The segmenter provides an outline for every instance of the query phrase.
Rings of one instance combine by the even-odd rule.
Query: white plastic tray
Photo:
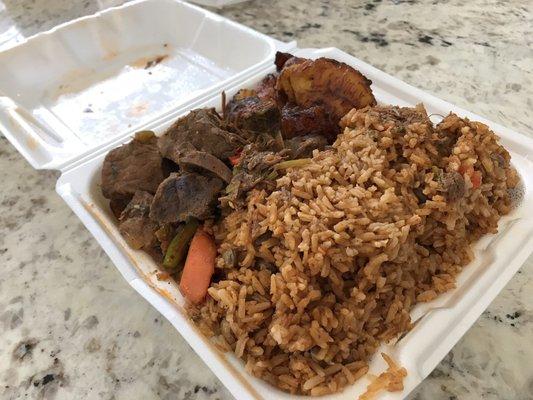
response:
[[[334,58],[354,66],[373,81],[373,89],[379,102],[403,105],[412,105],[423,102],[430,113],[445,115],[450,111],[488,124],[501,136],[503,145],[511,151],[513,164],[522,176],[526,190],[520,206],[501,220],[499,235],[486,236],[476,246],[476,260],[469,265],[460,276],[457,288],[432,302],[413,309],[412,317],[419,320],[414,329],[395,345],[382,348],[394,356],[408,371],[404,391],[400,393],[383,393],[382,399],[401,399],[427,376],[473,323],[530,254],[533,246],[533,218],[525,211],[533,205],[533,164],[526,158],[533,153],[533,141],[509,130],[433,97],[403,83],[337,49],[308,50],[297,51],[298,56],[313,58],[322,56]],[[157,279],[155,265],[144,253],[129,249],[119,234],[110,211],[98,185],[102,162],[107,148],[100,154],[62,175],[57,184],[57,190],[97,239],[129,283],[169,320],[238,399],[286,399],[292,397],[247,374],[240,363],[233,356],[219,353],[194,327],[183,312],[184,301],[174,283]],[[341,393],[325,397],[329,399],[354,399],[365,390],[368,380],[363,379]],[[227,91],[230,97],[239,87],[251,87],[270,70],[266,70]],[[194,107],[217,107],[221,102],[218,94],[208,100],[190,106]],[[383,362],[379,356],[372,361],[371,372],[378,373],[383,370]],[[160,134],[172,120],[164,120],[150,127]]]
[[[189,5],[170,0],[155,0],[138,2],[70,23],[60,28],[38,36],[7,52],[0,53],[0,89],[13,99],[4,99],[0,107],[0,126],[8,138],[36,168],[58,168],[63,172],[57,183],[57,190],[97,240],[129,283],[171,322],[220,379],[238,399],[287,399],[292,397],[245,373],[241,363],[229,354],[221,354],[196,329],[183,310],[184,301],[173,281],[158,281],[156,266],[144,253],[130,249],[120,235],[99,185],[102,162],[106,152],[129,139],[136,126],[127,127],[128,118],[116,118],[120,127],[113,131],[102,122],[97,129],[84,131],[67,124],[69,112],[61,113],[63,120],[52,113],[62,123],[56,126],[37,112],[44,103],[42,95],[53,86],[41,79],[28,64],[40,62],[48,77],[70,84],[67,74],[69,63],[76,64],[83,55],[94,70],[90,75],[93,86],[114,85],[121,80],[122,73],[105,75],[106,71],[123,71],[123,67],[140,54],[151,56],[158,53],[140,52],[126,36],[152,29],[150,36],[167,43],[176,43],[175,31],[165,31],[172,21],[197,18],[189,26],[196,39],[181,37],[182,48],[177,44],[179,62],[167,73],[188,83],[185,78],[201,79],[197,73],[176,76],[174,72],[190,62],[179,56],[190,49],[215,63],[217,72],[233,65],[236,73],[230,78],[215,79],[194,92],[176,90],[184,96],[178,103],[159,101],[157,93],[162,90],[161,83],[146,78],[134,97],[123,100],[126,107],[133,101],[145,98],[154,102],[153,113],[137,125],[161,133],[175,118],[193,108],[220,105],[220,89],[226,89],[229,97],[239,88],[252,86],[273,69],[272,65],[275,42],[261,35]],[[445,115],[450,111],[486,123],[501,136],[503,145],[512,153],[512,162],[522,176],[525,192],[521,205],[502,219],[499,234],[485,237],[475,246],[476,258],[459,277],[457,288],[431,303],[420,305],[413,310],[412,319],[418,321],[414,329],[396,344],[383,347],[408,370],[404,391],[400,393],[383,393],[379,399],[401,399],[424,379],[466,331],[517,270],[533,249],[533,215],[526,211],[533,206],[533,166],[528,159],[533,153],[533,140],[438,99],[406,84],[337,49],[298,49],[297,55],[311,58],[330,57],[354,66],[373,81],[372,87],[379,102],[401,105],[413,105],[422,101],[430,113]],[[101,34],[110,26],[108,33],[116,42],[106,40],[99,43],[114,43],[118,57],[102,58],[104,46],[93,46],[90,54],[79,54],[72,44],[84,38],[88,41]],[[237,39],[250,47],[243,63],[236,66],[218,53],[218,49],[226,49]],[[342,392],[324,398],[337,400],[354,399],[365,390],[368,380],[364,378]],[[84,90],[74,90],[73,99],[52,103],[68,108],[78,97],[87,94]],[[371,373],[380,374],[385,364],[378,355],[371,363]],[[207,40],[200,46],[203,29],[218,34],[217,43]],[[53,62],[58,56],[70,61],[58,64]],[[152,20],[159,16],[161,20],[154,28]],[[124,87],[122,94],[132,93],[132,88]],[[36,97],[29,96],[33,84]],[[45,123],[46,133],[38,129]],[[52,143],[55,135],[61,144]],[[102,76],[112,76],[107,81]]]

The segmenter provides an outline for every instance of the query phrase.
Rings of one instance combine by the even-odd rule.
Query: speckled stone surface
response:
[[[0,349],[0,398],[89,399],[232,399],[230,394],[168,323],[128,286],[92,237],[54,191],[58,172],[33,170],[4,138],[0,137]],[[336,46],[412,84],[451,102],[529,135],[533,135],[533,3],[528,0],[501,1],[479,0],[416,1],[412,0],[319,1],[315,0],[261,1],[257,0],[223,9],[221,14],[282,40],[298,40],[300,47]],[[415,391],[409,399],[533,399],[533,258],[530,258],[487,310],[428,378]],[[122,1],[4,0],[0,5],[0,47],[5,47],[57,24]]]

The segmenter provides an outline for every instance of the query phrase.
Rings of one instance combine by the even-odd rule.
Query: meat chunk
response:
[[[264,99],[254,95],[243,98],[241,94],[232,99],[228,104],[226,108],[226,117],[229,122],[240,129],[255,132],[275,132],[279,130],[280,126],[280,112],[276,103],[270,99]]]
[[[336,127],[343,116],[353,108],[359,109],[377,104],[370,87],[371,82],[358,71],[346,64],[328,58],[320,58],[316,60],[307,60],[289,65],[285,64],[277,81],[278,96],[280,100],[294,103],[299,106],[306,108],[318,105],[323,107],[331,122]]]
[[[162,155],[179,164],[182,156],[194,150],[205,152],[223,160],[234,154],[238,148],[242,148],[245,143],[244,139],[235,134],[223,129],[223,122],[214,109],[199,109],[191,111],[187,116],[181,118],[168,128],[164,135],[159,138],[158,145]]]
[[[327,144],[327,140],[323,135],[312,135],[298,136],[286,141],[285,142],[286,148],[290,150],[290,155],[292,159],[307,158],[312,156],[312,153],[314,149],[323,150]]]
[[[232,171],[220,160],[211,154],[199,151],[193,151],[182,156],[180,160],[180,165],[182,169],[186,171],[197,172],[204,174],[209,173],[221,179],[228,184],[232,177]]]
[[[109,204],[112,212],[114,216],[118,219],[119,219],[121,214],[126,207],[128,205],[129,201],[128,199],[111,199]]]
[[[455,201],[463,197],[465,193],[465,182],[463,176],[459,173],[455,171],[443,173],[441,180],[442,190],[447,200],[451,201]]]
[[[161,224],[184,221],[191,217],[199,219],[205,219],[211,216],[215,207],[218,194],[223,187],[222,181],[215,177],[203,176],[197,173],[186,172],[181,174],[174,173],[164,180],[158,188],[153,200],[150,211],[150,218]]]
[[[446,157],[450,155],[453,148],[456,142],[456,138],[450,135],[444,135],[446,136],[442,136],[436,141],[435,142],[435,146],[438,152],[441,157]]]
[[[157,224],[149,218],[150,206],[154,197],[150,193],[143,191],[136,191],[132,199],[122,213],[119,220],[119,230],[122,235],[130,246],[135,249],[146,249],[155,247],[157,243],[155,232],[158,228]]]
[[[268,99],[273,101],[277,104],[277,89],[276,91],[277,76],[273,74],[268,74],[260,82],[255,90],[255,95],[261,99]]]
[[[423,189],[424,188],[418,187],[413,189],[413,192],[417,199],[419,204],[425,204],[427,200],[427,196],[424,194]]]
[[[336,136],[338,128],[330,123],[328,116],[322,106],[312,106],[307,108],[303,108],[293,104],[288,103],[283,106],[281,114],[281,129],[283,137],[286,139],[304,135],[323,135],[331,140]]]
[[[145,191],[149,193],[155,193],[159,184],[163,181],[164,177],[162,166],[162,158],[158,150],[156,137],[152,134],[148,135],[144,133],[142,135],[138,135],[130,142],[109,152],[106,156],[103,165],[101,177],[102,190],[103,196],[110,199],[123,200],[129,200],[134,195],[136,191]]]
[[[275,63],[277,71],[279,72],[285,67],[287,67],[294,64],[300,63],[305,61],[305,59],[303,58],[296,57],[289,53],[280,52],[278,51],[275,56]]]

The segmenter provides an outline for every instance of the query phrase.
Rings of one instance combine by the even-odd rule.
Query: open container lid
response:
[[[0,127],[19,152],[37,169],[64,169],[77,160],[112,142],[128,136],[148,124],[184,108],[192,101],[219,92],[225,87],[272,63],[278,42],[257,32],[190,4],[177,0],[139,0],[72,21],[30,38],[17,46],[0,53]]]

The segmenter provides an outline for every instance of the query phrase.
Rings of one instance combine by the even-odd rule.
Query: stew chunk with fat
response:
[[[190,218],[196,218],[202,220],[211,216],[214,210],[219,193],[224,186],[221,180],[215,177],[201,175],[197,173],[184,172],[186,173],[173,173],[168,178],[163,181],[157,190],[152,203],[150,213],[150,218],[159,223],[166,223],[183,222]]]
[[[179,119],[173,124],[168,129],[159,139],[158,145],[162,156],[171,160],[178,164],[181,162],[181,158],[192,151],[201,151],[210,154],[219,159],[224,160],[236,153],[238,148],[242,148],[245,142],[239,135],[230,132],[224,129],[224,123],[216,111],[212,108],[208,109],[199,109],[191,111],[188,115]]]
[[[119,220],[119,231],[133,249],[150,248],[156,244],[156,238],[155,233],[158,228],[157,224],[149,218],[149,212],[153,197],[150,193],[143,191],[137,191],[132,199],[122,213]]]
[[[144,191],[152,194],[156,192],[157,188],[164,178],[162,163],[162,159],[157,146],[157,139],[153,133],[143,132],[136,135],[132,141],[117,148],[109,152],[106,156],[103,164],[102,175],[102,192],[105,198],[116,200],[128,200],[132,198],[136,191]]]

